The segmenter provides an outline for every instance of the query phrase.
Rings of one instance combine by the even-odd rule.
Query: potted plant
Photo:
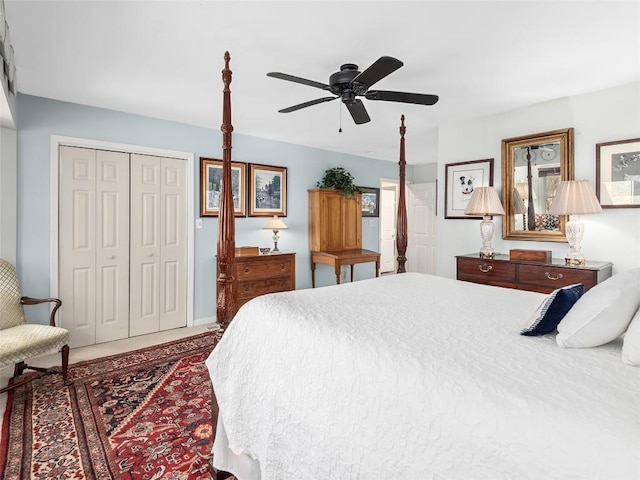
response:
[[[360,193],[360,190],[353,183],[353,176],[342,167],[336,167],[325,170],[322,180],[315,185],[319,188],[333,189],[338,190],[346,197],[353,197],[354,193]]]

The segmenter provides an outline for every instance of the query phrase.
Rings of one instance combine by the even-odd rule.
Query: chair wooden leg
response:
[[[62,373],[64,385],[67,386],[68,384],[67,376],[68,372],[69,350],[69,349],[68,345],[64,345],[62,348]]]
[[[27,367],[27,366],[24,362],[20,362],[16,364],[15,363],[14,373],[14,377],[20,376]]]

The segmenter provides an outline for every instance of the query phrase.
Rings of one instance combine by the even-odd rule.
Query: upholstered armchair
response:
[[[62,373],[64,383],[67,384],[67,372],[69,352],[69,331],[55,326],[55,315],[62,302],[58,299],[51,298],[45,299],[38,299],[21,296],[18,280],[14,266],[5,260],[0,260],[0,368],[4,368],[10,365],[15,364],[14,377],[20,376],[26,368],[47,373]],[[26,323],[23,306],[47,303],[55,303],[51,312],[49,325],[31,324]],[[25,360],[54,351],[61,350],[62,356],[62,372],[52,369],[27,366]],[[0,394],[24,383],[14,381],[13,385],[0,389]]]

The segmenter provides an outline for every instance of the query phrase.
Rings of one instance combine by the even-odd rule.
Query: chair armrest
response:
[[[56,326],[55,321],[55,316],[57,311],[62,304],[61,300],[56,298],[39,299],[23,296],[20,300],[21,304],[26,305],[34,305],[44,303],[55,303],[55,305],[51,312],[50,317],[50,326]]]

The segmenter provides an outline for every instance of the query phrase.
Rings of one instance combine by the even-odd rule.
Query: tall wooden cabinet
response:
[[[362,248],[362,195],[358,193],[352,198],[345,197],[338,190],[324,189],[311,189],[309,193],[309,247],[311,251],[338,251]]]
[[[362,249],[362,196],[358,192],[353,198],[345,197],[338,190],[324,189],[313,189],[309,191],[309,246],[311,253],[312,286],[315,287],[315,274],[316,264],[322,264],[334,267],[336,283],[340,283],[342,266],[350,265],[351,269],[351,281],[354,280],[354,264],[374,262],[376,266],[375,273],[379,277],[379,265],[380,253]]]

